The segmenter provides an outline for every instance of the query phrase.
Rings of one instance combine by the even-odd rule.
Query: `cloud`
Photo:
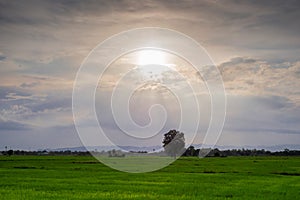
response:
[[[281,128],[277,129],[273,128],[274,129],[270,128],[271,129],[265,128],[267,129],[261,128],[250,128],[246,129],[244,128],[240,129],[236,128],[238,129],[230,129],[230,131],[241,132],[245,132],[243,133],[247,132],[251,134],[255,134],[254,135],[258,133],[267,133],[284,134],[299,134],[300,136],[300,132],[299,130],[287,129],[279,129]]]
[[[21,131],[30,130],[32,127],[26,124],[20,122],[9,120],[4,120],[1,116],[0,114],[0,131]]]
[[[47,95],[40,94],[40,93],[33,90],[27,90],[23,88],[17,87],[5,87],[1,86],[0,89],[0,116],[7,121],[21,122],[22,123],[37,127],[48,127],[65,125],[69,124],[73,124],[71,109],[71,91],[67,92],[58,90],[54,92],[52,91],[47,91]]]
[[[27,83],[23,83],[19,86],[22,88],[31,88],[36,86],[39,85],[39,82],[31,82]]]
[[[240,95],[258,95],[281,96],[287,98],[295,104],[300,105],[300,101],[299,96],[300,92],[299,83],[300,73],[299,75],[300,66],[300,62],[285,63],[278,63],[274,64],[266,61],[249,58],[245,58],[237,57],[239,58],[234,58],[227,62],[220,64],[218,67],[221,72],[222,76],[225,86],[226,90],[229,94]]]
[[[0,11],[1,36],[0,40],[4,47],[2,51],[11,58],[34,60],[44,63],[66,56],[71,56],[78,64],[94,46],[113,34],[132,28],[148,26],[155,26],[172,28],[187,34],[202,43],[216,55],[212,56],[219,61],[226,59],[228,54],[232,55],[237,54],[252,56],[268,56],[270,60],[276,54],[276,59],[298,58],[300,44],[298,39],[299,31],[298,13],[299,3],[295,1],[283,2],[282,1],[265,3],[243,2],[238,3],[234,0],[222,1],[198,1],[194,0],[174,1],[155,1],[147,0],[142,3],[124,0],[116,2],[112,1],[88,1],[84,2],[78,1],[67,2],[57,1],[38,1],[13,3],[8,1],[2,1]]]
[[[183,32],[203,45],[217,64],[223,78],[228,96],[228,119],[226,130],[239,132],[247,138],[251,137],[251,132],[272,132],[278,134],[280,132],[297,134],[299,118],[300,94],[299,84],[300,72],[300,64],[299,60],[300,50],[299,31],[300,5],[299,1],[287,1],[275,0],[238,2],[234,0],[216,1],[204,0],[160,1],[148,0],[140,2],[126,0],[120,1],[96,1],[92,0],[84,1],[65,1],[47,0],[43,1],[28,1],[24,2],[0,1],[0,42],[1,46],[0,61],[0,115],[3,119],[0,123],[0,128],[20,130],[25,126],[34,127],[32,133],[26,132],[33,137],[35,133],[48,135],[37,142],[51,140],[54,146],[60,134],[50,135],[64,127],[62,131],[72,132],[71,94],[75,75],[82,61],[97,44],[114,34],[133,28],[151,26],[168,28]],[[209,100],[203,81],[197,72],[182,67],[176,70],[196,84],[203,84],[197,88],[200,99],[204,98]],[[110,92],[114,86],[118,77],[122,76],[122,70],[117,68],[111,70],[104,78],[104,84],[98,86]],[[161,94],[170,93],[164,88],[160,87],[156,84],[149,84],[142,88],[144,91],[156,91]],[[163,75],[170,77],[169,81],[180,86],[180,81],[186,81],[170,72]],[[105,92],[103,98],[96,102],[105,114],[106,109],[105,105]],[[110,114],[104,120],[108,128],[113,128]],[[209,118],[209,107],[203,104],[204,114]],[[208,77],[212,78],[216,75],[206,67]],[[141,124],[147,124],[147,116],[141,119]],[[136,84],[135,77],[131,77],[132,84]],[[4,130],[1,136],[1,141],[9,137],[3,136]],[[177,87],[182,91],[187,88]]]
[[[296,106],[288,99],[284,97],[276,96],[262,96],[228,95],[228,99],[227,116],[225,125],[224,130],[226,132],[238,132],[241,134],[247,134],[251,135],[267,133],[284,134],[299,134],[300,127],[298,123],[300,119],[299,112],[300,114],[300,105]]]
[[[6,59],[6,58],[0,51],[0,62]]]
[[[5,87],[1,86],[3,87],[0,86],[0,100],[5,100],[9,99],[9,94],[19,94],[17,95],[22,96],[26,97],[30,96],[30,94],[16,87]]]

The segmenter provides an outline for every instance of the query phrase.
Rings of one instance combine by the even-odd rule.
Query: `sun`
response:
[[[169,71],[170,69],[168,63],[167,65],[168,60],[168,58],[167,60],[168,55],[166,52],[158,50],[143,50],[136,53],[136,62],[137,68],[142,76],[147,79],[151,80],[155,80],[163,77],[164,72]]]
[[[139,51],[137,57],[137,64],[141,66],[146,65],[165,65],[166,63],[165,54],[167,54],[163,52],[158,50],[141,50],[143,51]]]

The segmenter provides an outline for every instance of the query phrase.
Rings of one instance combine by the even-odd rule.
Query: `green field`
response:
[[[181,158],[167,167],[155,172],[136,174],[132,174],[113,170],[96,161],[93,157],[85,156],[0,156],[0,199],[93,199],[169,199],[173,200],[180,199],[291,199],[300,199],[300,157],[242,157],[208,158],[201,159],[195,158]],[[118,159],[127,159],[125,158],[115,158]]]

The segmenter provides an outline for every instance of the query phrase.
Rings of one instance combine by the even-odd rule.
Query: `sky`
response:
[[[152,0],[138,1],[120,0],[104,1],[58,1],[54,0],[30,1],[0,1],[0,149],[8,148],[29,150],[51,148],[74,147],[83,145],[75,128],[72,110],[72,91],[77,72],[83,61],[98,44],[115,34],[135,28],[158,27],[175,30],[192,38],[205,48],[216,65],[223,79],[227,98],[227,107],[225,124],[217,144],[239,146],[279,145],[300,144],[300,21],[300,2],[296,0],[267,0],[263,1],[209,0],[156,1]],[[119,137],[120,129],[107,109],[111,101],[107,98],[114,88],[119,78],[133,68],[133,75],[127,77],[122,86],[131,87],[141,76],[150,80],[133,94],[129,102],[132,119],[141,126],[149,124],[148,110],[154,103],[164,105],[168,116],[161,133],[179,126],[179,104],[174,95],[159,82],[177,84],[179,92],[189,101],[189,93],[182,82],[189,81],[198,89],[197,98],[201,100],[201,121],[200,136],[194,143],[201,144],[203,132],[207,127],[210,118],[209,99],[203,81],[186,61],[162,51],[159,55],[169,59],[166,70],[158,62],[149,69],[140,65],[138,53],[132,53],[117,59],[105,73],[97,88],[95,108],[100,125],[108,132],[108,138],[121,145],[133,145],[137,143],[126,137]],[[140,145],[162,145],[160,136]],[[159,110],[153,110],[153,119],[160,119],[165,115]],[[160,120],[154,120],[154,125],[160,126]],[[89,123],[85,123],[88,136]],[[101,141],[95,141],[96,145],[102,145]],[[123,117],[120,123],[127,122]],[[183,76],[178,76],[175,72],[179,72]]]

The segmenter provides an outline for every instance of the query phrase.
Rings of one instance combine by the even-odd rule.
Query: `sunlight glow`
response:
[[[144,78],[151,79],[151,80],[156,79],[162,78],[163,77],[163,73],[170,70],[170,64],[167,64],[168,59],[168,55],[166,52],[157,50],[143,50],[138,52],[136,56],[137,66]]]
[[[145,50],[138,52],[137,64],[140,65],[148,65],[152,64],[157,65],[162,65],[166,64],[165,55],[167,53],[161,52],[163,51],[153,50]]]

